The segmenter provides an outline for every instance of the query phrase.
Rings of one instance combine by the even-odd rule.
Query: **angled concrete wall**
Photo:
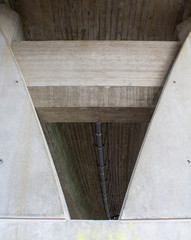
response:
[[[20,217],[29,218],[39,217],[56,218],[69,218],[67,207],[65,201],[57,175],[44,137],[31,100],[26,88],[25,84],[9,45],[10,43],[10,32],[16,29],[12,28],[7,36],[5,31],[0,29],[0,117],[0,194],[0,218],[16,218]],[[4,12],[0,10],[0,18],[2,20]],[[6,27],[6,20],[0,27]]]
[[[172,68],[159,101],[140,152],[131,182],[127,192],[121,213],[121,219],[170,218],[187,218],[191,217],[191,133],[191,33],[183,46]]]

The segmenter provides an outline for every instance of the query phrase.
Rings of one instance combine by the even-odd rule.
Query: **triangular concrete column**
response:
[[[14,34],[10,32],[15,30],[14,26],[14,21],[17,16],[13,13],[13,18],[10,18],[12,12],[6,16],[8,10],[4,11],[5,7],[0,7],[0,17],[1,21],[0,28],[0,218],[65,218],[70,218],[65,201],[53,162],[51,157],[36,114],[22,76],[9,46]],[[9,27],[9,31],[6,32],[6,27]],[[7,23],[6,19],[10,20]]]
[[[191,217],[191,33],[183,46],[174,64],[170,73],[151,122],[139,155],[132,179],[125,198],[120,218],[123,219],[136,219],[187,218]]]

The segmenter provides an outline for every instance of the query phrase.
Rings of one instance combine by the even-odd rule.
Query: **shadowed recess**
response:
[[[43,127],[57,170],[70,212],[72,219],[106,219],[98,173],[97,158],[97,150],[95,146],[95,124],[89,123],[43,123]],[[112,217],[118,216],[120,211],[133,168],[142,142],[148,125],[148,123],[103,123],[102,126],[103,131],[104,153],[107,193],[111,216]]]

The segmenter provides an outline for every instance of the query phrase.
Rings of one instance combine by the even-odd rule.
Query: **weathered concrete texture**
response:
[[[191,33],[182,48],[172,69],[156,109],[140,153],[137,163],[124,203],[121,213],[121,219],[128,219],[135,218],[139,219],[148,218],[187,218],[191,217],[191,133]]]
[[[191,15],[191,0],[166,0],[162,1],[158,0],[112,0],[91,0],[72,0],[68,1],[48,0],[41,1],[33,0],[9,0],[11,7],[19,13],[23,21],[25,35],[27,40],[112,40],[160,40],[177,40],[177,35],[175,30],[176,25]]]
[[[105,212],[99,179],[99,172],[97,164],[98,160],[97,151],[95,144],[95,124],[87,123],[43,123],[43,128],[46,134],[47,139],[64,193],[72,220],[73,219],[106,219]],[[104,142],[104,148],[105,176],[107,180],[107,196],[109,203],[111,217],[119,215],[129,181],[148,125],[147,123],[136,124],[112,123],[102,123],[102,131]]]
[[[0,119],[0,192],[0,217],[48,217],[55,218],[60,217],[65,218],[69,217],[64,197],[62,193],[59,181],[48,149],[28,93],[23,80],[11,51],[1,31],[0,34]]]
[[[180,46],[178,42],[115,41],[29,41],[13,42],[12,48],[24,77],[35,107],[37,109],[40,119],[46,122],[98,122],[141,122],[150,121],[153,109],[156,105],[160,94],[164,79],[175,57]]]
[[[191,230],[191,220],[190,219],[186,220],[166,220],[156,221],[158,220],[149,221],[79,221],[42,220],[0,220],[0,239],[4,239],[13,240],[17,239],[38,240],[96,240],[160,240],[190,240]]]
[[[6,39],[9,45],[11,45],[12,41],[17,40],[15,41],[19,41],[24,40],[24,38],[22,26],[19,15],[14,11],[9,8],[4,4],[0,4],[0,28]]]
[[[125,97],[125,91],[119,87],[139,86],[137,87],[160,87],[173,60],[180,46],[179,42],[150,41],[25,41],[21,42],[16,42],[11,46],[16,57],[26,81],[28,87],[50,87],[40,91],[49,92],[51,87],[69,86],[72,89],[67,89],[71,94],[76,90],[71,87],[101,87],[96,91],[98,96],[101,92],[105,93],[105,101],[109,102],[115,99],[116,91],[120,91],[123,98]],[[137,94],[131,88],[132,96]],[[109,98],[108,95],[109,87],[113,87],[110,91]],[[97,100],[91,97],[89,101]],[[141,91],[146,94],[144,89]],[[95,90],[90,88],[89,91]],[[65,94],[68,98],[69,96]]]
[[[183,23],[178,24],[176,28],[177,28],[178,36],[181,43],[183,43],[189,34],[191,30],[191,17],[189,17],[189,18],[182,22]]]
[[[88,126],[83,128],[81,132],[78,130],[82,129],[78,126],[74,131],[70,125],[48,123],[43,125],[43,129],[49,144],[50,150],[53,157],[54,161],[65,196],[70,213],[71,219],[106,219],[100,187],[95,156],[92,150],[92,142],[83,144],[83,150],[79,148],[79,142],[83,142],[85,137],[89,134],[88,130],[89,130]],[[78,133],[81,133],[81,140],[79,137]],[[82,152],[86,152],[85,158]],[[88,136],[88,141],[92,138]],[[95,200],[93,202],[91,197]]]

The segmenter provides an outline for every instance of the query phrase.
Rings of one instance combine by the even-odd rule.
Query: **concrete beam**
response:
[[[35,239],[40,240],[52,240],[56,239],[61,240],[85,240],[96,239],[103,240],[107,239],[116,240],[147,240],[151,239],[158,240],[164,239],[175,240],[190,240],[191,230],[191,219],[165,220],[154,220],[144,221],[146,220],[138,221],[134,220],[126,221],[76,221],[50,220],[26,220],[18,219],[16,220],[0,220],[0,238],[3,239],[15,240],[16,239],[24,239],[31,240]]]
[[[99,121],[104,122],[149,122],[151,118],[155,105],[160,95],[161,89],[160,87],[115,87],[79,86],[59,86],[54,87],[28,87],[30,93],[37,111],[40,117],[41,121],[48,122],[95,122]]]
[[[170,73],[165,86],[158,103],[141,149],[133,175],[125,198],[120,217],[122,219],[142,219],[173,218],[189,218],[191,215],[191,173],[191,136],[190,132],[191,126],[191,109],[190,105],[191,101],[191,33],[184,44]]]
[[[135,122],[139,123],[145,122],[149,122],[152,116],[154,109],[155,108],[139,108],[131,107],[133,108],[123,107],[119,107],[121,108],[115,107],[68,107],[56,108],[52,107],[54,108],[36,108],[38,114],[42,122],[127,122],[131,123]]]
[[[47,42],[13,42],[12,48],[24,77],[33,101],[41,119],[48,122],[64,122],[69,121],[77,122],[86,119],[91,122],[100,121],[114,121],[141,122],[150,121],[152,109],[154,108],[160,94],[162,84],[175,56],[179,48],[179,42],[153,42],[89,41],[49,41]]]

